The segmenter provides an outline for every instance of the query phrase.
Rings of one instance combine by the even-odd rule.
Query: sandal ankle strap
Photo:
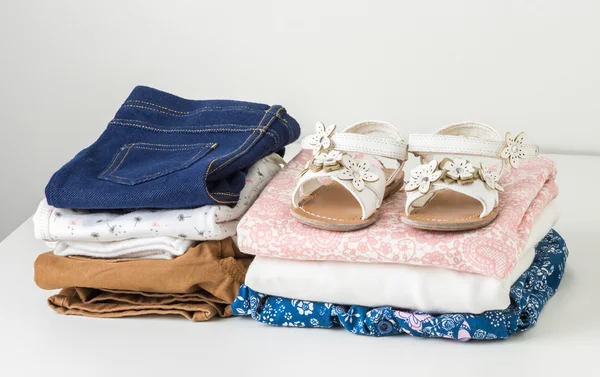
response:
[[[503,140],[493,128],[483,124],[467,122],[444,127],[434,134],[409,134],[409,146],[408,151],[418,156],[425,154],[454,154],[480,156],[507,160],[515,167],[514,163],[521,159],[538,157],[539,149],[536,145],[522,143],[523,133],[519,134],[513,138],[508,132]]]
[[[402,136],[395,127],[386,122],[378,121],[362,121],[348,127],[341,132],[335,132],[330,136],[331,144],[331,149],[348,152],[363,153],[393,159],[402,162],[408,160],[408,145],[402,138]],[[310,135],[302,140],[302,148],[313,148],[314,135]]]
[[[386,186],[391,185],[402,170],[404,163],[408,158],[408,144],[404,141],[402,136],[398,130],[388,122],[373,121],[362,121],[354,124],[346,128],[341,132],[335,132],[335,125],[327,126],[320,122],[317,123],[317,133],[306,137],[302,141],[302,148],[313,149],[313,156],[323,151],[334,150],[346,152],[362,153],[392,159],[398,161],[398,166],[386,181]]]

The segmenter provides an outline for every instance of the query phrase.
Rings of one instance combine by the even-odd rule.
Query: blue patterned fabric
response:
[[[524,331],[535,325],[543,307],[559,286],[564,272],[568,251],[564,239],[553,229],[536,247],[536,256],[531,266],[510,289],[511,304],[507,309],[491,311],[476,315],[463,313],[434,315],[385,307],[373,308],[358,306],[347,306],[270,296],[259,293],[244,285],[240,289],[237,298],[232,306],[234,314],[240,316],[250,316],[257,321],[276,326],[326,328],[340,326],[355,334],[375,336],[388,336],[406,333],[413,336],[424,337],[447,338],[463,341],[474,339],[482,340],[506,338],[519,331]]]

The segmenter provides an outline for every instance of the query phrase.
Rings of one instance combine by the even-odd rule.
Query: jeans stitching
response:
[[[257,130],[262,131],[261,130],[258,126],[237,149],[231,152],[226,155],[220,158],[224,158],[228,156],[238,152],[247,141],[255,134]],[[269,110],[266,110],[263,116],[259,122],[258,125],[260,125],[263,121],[268,113]],[[205,176],[206,179],[210,171],[210,169],[215,160],[213,160],[209,166],[206,173],[206,178]],[[259,133],[260,136],[260,132]]]
[[[227,160],[220,165],[213,171],[210,173],[213,173],[219,170],[228,163],[243,154],[254,145],[254,143],[262,133],[268,134],[268,131],[264,131],[272,123],[274,119],[278,118],[279,113],[284,109],[280,108],[265,124],[259,131],[259,135],[253,140],[247,148]],[[235,203],[235,201],[220,201],[213,197],[211,193],[207,191],[208,195],[217,202],[222,203]],[[208,173],[212,165],[215,160],[213,160],[207,169],[207,173],[205,177],[205,182],[207,181]],[[272,107],[266,111],[263,117],[259,123],[259,125],[263,122],[267,114],[268,114]],[[248,137],[244,143],[237,150],[241,149],[246,142],[249,138]],[[231,153],[235,153],[237,151]]]
[[[127,100],[126,103],[129,102],[133,102],[145,104],[154,106],[159,108],[165,110],[180,114],[185,115],[189,114],[189,112],[184,112],[171,109],[160,105],[145,101],[137,100]]]
[[[163,147],[167,149],[175,147],[179,148],[186,147],[190,147],[186,149],[192,149],[196,147],[206,146],[208,144],[206,143],[182,144],[165,144],[145,143],[137,143],[136,142],[137,148],[148,148],[146,147],[140,147],[146,145],[150,146],[154,146]]]
[[[293,138],[293,133],[290,128],[288,123],[287,122],[284,118],[279,118],[282,122],[287,130],[288,134],[288,135],[291,141]]]
[[[274,133],[269,130],[264,132],[271,137],[274,141],[275,142],[275,146],[274,149],[277,150],[279,149],[280,142],[279,138],[276,133]]]
[[[190,148],[181,148],[177,149],[173,148],[161,148],[163,149],[155,148],[150,148],[140,145],[152,145],[169,147],[173,145],[158,144],[146,143],[138,143],[136,148],[141,149],[163,151],[167,151],[190,150],[196,147],[202,146],[202,148],[206,148],[206,143],[188,144],[181,144],[176,146],[190,146]],[[111,163],[100,175],[101,176],[105,175],[111,168],[114,164],[124,149],[126,147],[122,147],[113,159]],[[108,175],[114,177],[126,179],[130,179],[131,178],[126,178],[114,175],[114,172],[119,168],[117,167]],[[123,161],[125,156],[119,165],[120,166]],[[134,146],[132,145],[128,149],[129,152],[129,149]]]
[[[145,178],[151,178],[159,176],[165,173],[171,172],[177,170],[178,168],[187,164],[192,161],[202,152],[210,146],[204,145],[199,150],[196,154],[189,159],[183,163],[178,166],[180,167],[175,168],[166,169],[162,171],[137,177],[138,178],[130,178],[114,175],[116,171],[122,163],[127,155],[127,153],[119,165],[109,175],[112,177],[119,178],[131,181],[131,182]],[[213,144],[209,147],[214,148],[217,144]],[[130,146],[128,153],[131,148]],[[134,144],[133,143],[132,148]]]
[[[164,129],[132,123],[111,121],[108,125],[120,125],[141,128],[146,130],[151,131],[166,133],[174,133],[178,132],[183,133],[198,133],[217,132],[221,131],[226,132],[246,132],[256,130],[257,128],[234,129],[224,128],[205,128],[200,130],[196,129]],[[220,126],[240,126],[242,125],[228,124],[217,125]]]
[[[206,127],[225,126],[231,127],[250,128],[255,128],[255,126],[253,125],[242,124],[226,123],[223,123],[219,124],[214,124],[206,125]],[[155,125],[149,122],[141,120],[136,119],[120,118],[114,118],[110,121],[113,122],[134,122],[138,123],[147,124],[151,126],[155,126]],[[156,128],[160,128],[157,125]]]
[[[211,194],[218,195],[228,196],[232,196],[236,197],[240,195],[239,194],[224,192],[215,192]]]
[[[222,163],[217,167],[211,173],[218,171],[226,164],[235,159],[244,153],[248,148],[244,149],[243,151],[239,151],[246,143],[255,132],[255,130],[240,146],[239,148],[234,151],[223,157],[226,157],[234,153],[236,153],[235,155]],[[252,145],[253,141],[254,141],[265,131],[261,128],[258,128],[259,134],[248,144]]]
[[[279,141],[276,134],[273,133],[269,131],[266,131],[265,134],[269,135],[274,141],[276,144],[276,150],[279,145]],[[238,197],[241,195],[239,194],[214,192],[213,195],[233,196]],[[213,197],[212,196],[210,192],[209,194],[207,189],[207,192],[211,198],[219,203],[236,203],[236,201],[219,201]],[[209,164],[209,168],[210,170],[210,166]]]
[[[192,147],[184,148],[159,148],[139,147],[139,146],[135,148],[138,149],[150,150],[159,151],[182,151],[193,150],[199,147],[204,148],[205,146]]]
[[[185,114],[180,114],[172,113],[147,106],[135,105],[129,105],[125,104],[120,107],[125,108],[135,108],[148,110],[158,112],[166,115],[180,117],[185,117],[198,114],[204,112],[220,111],[233,110],[238,110],[238,108],[233,108],[214,109],[210,108],[199,110]],[[261,111],[257,110],[244,108],[239,108],[241,110],[246,110],[246,111],[259,113]],[[174,111],[173,109],[169,111]]]
[[[247,106],[237,105],[230,106],[209,106],[203,107],[200,111],[205,109],[216,110],[238,109],[242,109],[249,110],[256,112],[262,112],[262,111]],[[154,106],[159,108],[177,113],[183,114],[185,115],[195,113],[193,112],[185,112],[171,109],[148,101],[136,100],[129,99],[124,102],[135,102]]]
[[[113,166],[117,159],[124,149],[124,147],[121,147],[121,148],[117,154],[114,157],[111,163],[100,175],[101,176],[105,174]]]
[[[252,147],[253,143],[251,143],[247,148],[239,153],[233,157],[224,162],[216,168],[213,172],[213,173],[220,170],[223,166],[246,152],[248,149]],[[272,123],[273,119],[277,118],[279,113],[284,108],[280,108],[275,115],[270,118],[265,124],[262,128],[259,129],[260,132],[259,135],[263,133],[264,132],[268,132],[264,130]],[[245,141],[242,145],[242,147],[245,143]],[[263,119],[264,121],[264,117],[263,115]],[[266,112],[265,115],[266,117]]]
[[[127,150],[127,151],[123,157],[120,162],[115,169],[114,169],[109,173],[107,174],[110,176],[119,168],[129,153],[133,146],[135,146],[135,142],[134,144],[131,144]]]
[[[257,128],[247,137],[247,138],[236,150],[231,152],[223,157],[227,157],[227,156],[237,152],[256,132],[257,130],[262,131],[258,133],[260,134],[263,131]],[[212,173],[211,168],[216,159],[214,159],[209,164],[205,174],[204,181],[205,183],[208,182],[208,177],[209,173]],[[205,189],[207,193],[215,202],[220,203],[235,203],[235,201],[221,201],[217,199],[209,192],[208,188]],[[258,125],[260,125],[263,121],[269,112],[270,108],[264,112],[263,116],[259,122]]]
[[[108,124],[130,126],[145,129],[151,131],[163,132],[168,133],[180,132],[185,133],[196,133],[217,132],[221,131],[226,132],[245,132],[259,130],[258,128],[249,128],[236,130],[219,128],[207,129],[200,130],[186,129],[165,130],[152,128],[152,127],[129,123],[123,122],[118,122],[112,121]],[[267,134],[272,137],[277,147],[279,146],[280,141],[277,135],[269,131],[266,131]],[[246,127],[242,125],[227,124],[222,125],[229,126],[235,126]]]

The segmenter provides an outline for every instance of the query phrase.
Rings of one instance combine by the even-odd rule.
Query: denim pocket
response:
[[[217,146],[215,143],[207,143],[170,145],[160,144],[140,143],[126,144],[119,150],[112,160],[110,164],[98,177],[98,178],[126,185],[134,185],[155,179],[177,171],[185,169],[200,159]]]

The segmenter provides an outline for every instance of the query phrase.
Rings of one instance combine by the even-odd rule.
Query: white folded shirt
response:
[[[165,236],[188,240],[221,240],[236,234],[238,220],[256,199],[266,185],[281,169],[282,160],[278,155],[274,154],[260,160],[250,168],[246,178],[246,183],[240,194],[238,203],[233,207],[222,205],[211,205],[190,209],[158,210],[136,210],[126,214],[104,213],[93,213],[79,210],[59,209],[49,205],[44,198],[40,204],[33,218],[35,238],[47,241],[69,241],[71,247],[76,246],[75,241],[94,242],[112,242],[135,238]]]
[[[165,236],[160,237],[153,237],[137,238],[111,242],[60,241],[55,243],[47,242],[48,245],[54,248],[54,254],[60,256],[70,256],[74,255],[101,258],[120,258],[170,259],[184,254],[190,246],[197,242]]]
[[[370,307],[389,306],[431,313],[463,312],[477,314],[490,310],[502,310],[510,305],[509,289],[529,267],[535,256],[535,245],[544,238],[558,220],[558,211],[554,200],[543,211],[533,226],[525,250],[512,273],[507,278],[500,280],[494,277],[434,267],[396,264],[338,262],[334,261],[306,261],[257,256],[250,267],[245,280],[246,285],[258,292],[270,295],[296,299],[347,305],[358,305]]]

